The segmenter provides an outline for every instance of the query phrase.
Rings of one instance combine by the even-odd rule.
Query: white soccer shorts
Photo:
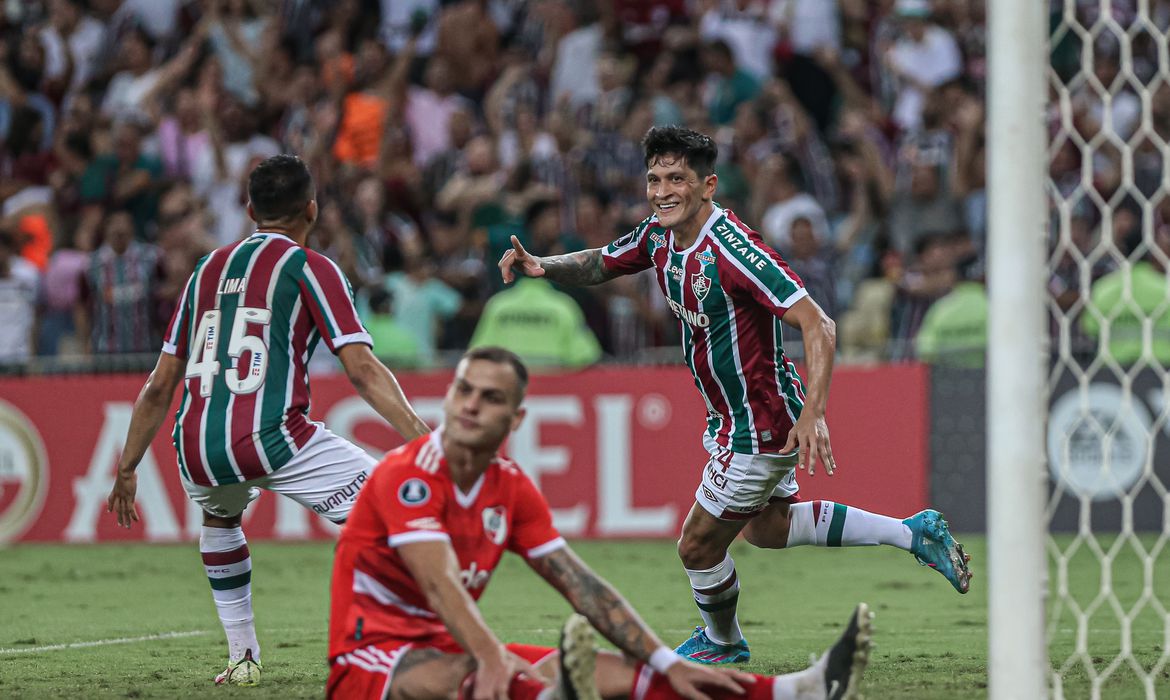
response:
[[[745,454],[732,452],[720,446],[704,432],[703,443],[710,456],[703,470],[702,479],[695,496],[697,502],[716,518],[727,520],[742,520],[754,517],[772,501],[781,500],[796,502],[799,488],[795,476],[798,452],[782,454]]]
[[[241,483],[216,486],[204,486],[182,479],[188,497],[212,516],[227,518],[239,515],[253,501],[259,498],[262,489],[286,496],[335,523],[345,522],[360,490],[378,462],[361,449],[320,425],[317,431],[305,446],[285,465],[271,474]]]

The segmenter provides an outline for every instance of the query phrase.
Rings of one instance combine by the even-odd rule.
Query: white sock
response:
[[[253,659],[260,660],[260,650],[255,631],[250,590],[251,568],[250,554],[241,528],[219,528],[203,526],[201,531],[200,549],[216,608],[227,638],[229,650],[229,660],[233,662],[243,658],[247,650],[251,650]]]
[[[725,560],[715,567],[703,570],[685,570],[691,582],[695,600],[706,626],[707,637],[717,644],[735,644],[742,640],[743,636],[738,623],[736,612],[739,590],[739,584],[733,561],[729,555],[725,555]]]
[[[772,682],[772,700],[825,700],[826,694],[823,665],[823,661],[819,661],[812,666],[802,671],[773,677]]]
[[[790,505],[790,526],[787,546],[812,545],[833,547],[848,546],[890,545],[906,550],[911,548],[912,532],[901,520],[829,501],[813,501]]]

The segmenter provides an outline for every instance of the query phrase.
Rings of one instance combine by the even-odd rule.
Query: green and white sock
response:
[[[813,545],[826,547],[891,545],[908,551],[911,547],[912,532],[901,520],[830,501],[813,501],[790,505],[790,526],[787,546]]]

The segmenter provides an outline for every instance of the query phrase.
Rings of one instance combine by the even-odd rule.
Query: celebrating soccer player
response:
[[[966,556],[937,510],[925,510],[903,521],[828,501],[800,502],[794,470],[804,467],[811,476],[818,461],[831,476],[835,468],[825,413],[835,350],[835,326],[778,254],[734,215],[713,202],[718,180],[714,170],[718,148],[709,136],[674,126],[651,128],[643,140],[648,200],[653,213],[632,231],[607,246],[550,257],[529,255],[516,237],[498,264],[505,282],[511,282],[517,273],[572,285],[589,285],[652,268],[669,306],[680,320],[683,354],[709,412],[703,442],[710,455],[677,546],[704,624],[676,652],[701,663],[746,662],[751,656],[735,615],[740,583],[727,548],[740,532],[756,547],[892,545],[911,552],[919,562],[937,569],[961,593],[967,593],[970,576]],[[807,387],[782,348],[782,322],[802,331],[808,373]]]
[[[809,669],[784,676],[767,677],[707,668],[683,660],[662,643],[616,591],[593,572],[572,552],[554,528],[547,503],[521,469],[498,453],[503,440],[523,421],[527,370],[514,353],[487,346],[465,353],[443,400],[444,427],[388,453],[363,490],[339,539],[333,574],[327,697],[341,699],[443,700],[456,697],[478,700],[591,700],[629,698],[640,700],[732,700],[785,700],[853,697],[868,658],[870,613],[860,604],[839,641]],[[501,643],[487,627],[476,606],[505,550],[516,552],[586,619],[574,615],[566,624],[559,649]],[[627,656],[595,651],[589,622]]]
[[[349,285],[336,263],[303,246],[318,214],[313,181],[304,163],[293,155],[278,155],[261,162],[248,176],[249,214],[258,226],[254,235],[218,249],[201,259],[186,285],[169,326],[159,360],[136,401],[108,506],[125,528],[139,519],[134,505],[137,465],[160,427],[180,381],[184,389],[173,435],[185,493],[204,511],[200,548],[217,610],[228,640],[229,664],[215,682],[254,686],[262,670],[251,605],[251,559],[241,524],[242,511],[266,489],[287,496],[336,523],[343,523],[376,462],[367,453],[308,418],[310,399],[306,365],[320,339],[337,356],[358,393],[407,440],[430,430],[409,405],[392,373],[371,353],[372,341],[358,318]]]

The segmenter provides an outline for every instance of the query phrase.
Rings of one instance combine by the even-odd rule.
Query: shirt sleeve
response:
[[[565,541],[553,524],[551,512],[547,503],[530,479],[522,475],[514,508],[514,516],[512,524],[512,531],[508,544],[508,549],[528,559],[542,557],[565,546]]]
[[[645,219],[638,227],[602,248],[602,262],[606,269],[612,272],[624,275],[636,273],[649,268],[654,264],[649,252],[645,239],[653,218]]]
[[[382,465],[390,468],[376,495],[377,510],[387,533],[387,544],[392,547],[423,541],[449,541],[450,537],[442,518],[444,507],[444,491],[426,474],[414,468],[395,468],[389,465]]]
[[[353,343],[361,343],[373,347],[372,338],[362,324],[355,307],[352,289],[338,266],[326,257],[308,250],[300,282],[303,301],[308,309],[315,324],[330,351],[336,354],[341,347]]]
[[[779,318],[796,303],[808,295],[802,281],[775,250],[765,244],[756,232],[747,232],[736,226],[731,234],[714,237],[719,241],[721,266],[726,266],[720,272],[720,278],[725,287],[739,293],[748,295]]]
[[[190,317],[190,311],[194,306],[194,291],[192,282],[199,270],[199,266],[187,281],[165,332],[162,351],[181,359],[187,359],[189,350],[188,344]]]

